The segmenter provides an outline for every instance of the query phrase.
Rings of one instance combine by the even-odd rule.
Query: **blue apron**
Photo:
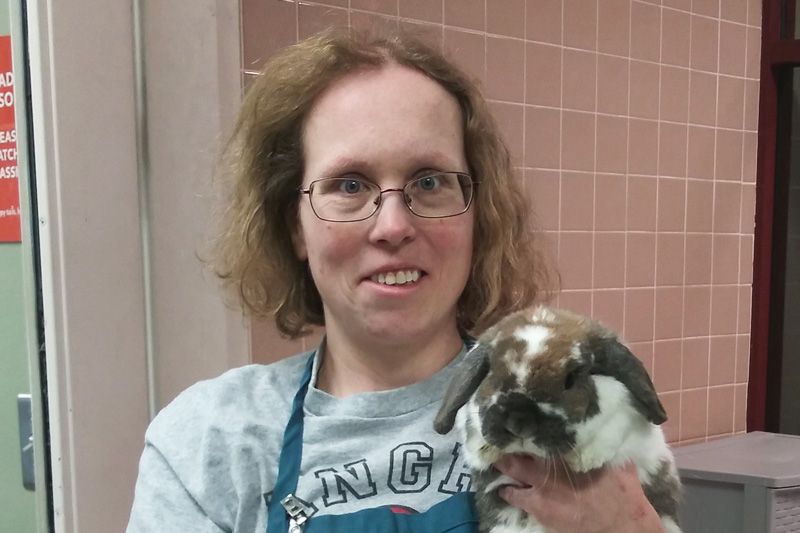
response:
[[[267,533],[361,533],[366,532],[395,533],[473,533],[477,531],[477,523],[472,495],[464,491],[452,496],[423,513],[413,514],[398,513],[387,507],[374,508],[341,515],[325,515],[309,518],[301,500],[295,499],[293,494],[297,486],[302,455],[303,427],[303,403],[312,375],[313,353],[306,365],[300,386],[295,396],[289,420],[285,429],[277,479],[268,507]]]

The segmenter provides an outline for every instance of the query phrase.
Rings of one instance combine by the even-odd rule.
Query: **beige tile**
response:
[[[680,438],[684,440],[706,436],[707,415],[708,403],[708,393],[706,388],[698,389],[685,390],[681,392]]]
[[[733,335],[710,337],[710,347],[709,384],[713,386],[718,385],[734,384],[735,380],[736,350],[736,337]]]
[[[630,61],[630,115],[633,117],[658,119],[659,103],[659,83],[660,77],[659,66],[655,64],[638,61]]]
[[[562,44],[562,0],[526,0],[526,39],[536,41],[557,44]]]
[[[561,230],[569,230],[592,231],[594,215],[594,179],[592,173],[583,173],[563,172],[561,186],[562,207],[561,212]]]
[[[688,156],[687,173],[689,177],[709,180],[713,179],[714,174],[715,156],[715,131],[713,128],[697,126],[689,126],[688,131]]]
[[[560,47],[533,43],[528,43],[526,53],[526,103],[531,104],[561,107],[561,99],[562,53]]]
[[[655,279],[655,233],[631,233],[627,233],[626,256],[626,286],[631,287],[650,287],[654,285]]]
[[[683,124],[677,124],[662,122],[659,128],[660,132],[659,137],[659,175],[663,176],[680,177],[685,177],[687,170],[687,126]]]
[[[658,178],[658,214],[657,227],[659,231],[676,231],[680,232],[684,231],[685,225],[686,199],[686,181],[681,179]]]
[[[716,72],[717,68],[719,31],[719,21],[697,16],[692,16],[691,35],[692,45],[690,66],[695,69],[712,72]]]
[[[746,384],[749,376],[750,356],[750,344],[751,338],[749,334],[742,334],[737,335],[736,348],[737,352],[736,375],[736,383],[742,383]]]
[[[719,73],[737,76],[745,76],[746,49],[746,30],[744,26],[728,22],[721,21],[719,31]]]
[[[525,0],[487,0],[486,13],[486,18],[487,32],[511,37],[524,38],[525,34]]]
[[[713,204],[714,200],[713,191],[713,183],[706,181],[687,180],[687,214],[686,219],[687,231],[696,232],[710,232],[712,229],[713,217]]]
[[[728,1],[726,0],[693,0],[692,5],[692,12],[695,13],[712,17],[719,17],[719,7],[720,1]]]
[[[757,159],[758,137],[757,132],[744,132],[743,136],[742,163],[742,182],[750,184],[755,184],[757,175]]]
[[[716,144],[716,158],[715,179],[719,180],[740,181],[742,177],[742,161],[743,133],[740,131],[720,130],[716,132],[717,137]]]
[[[298,3],[298,38],[303,39],[328,28],[346,26],[348,22],[348,13],[346,9],[317,5]]]
[[[598,16],[598,50],[607,53],[627,57],[629,53],[630,31],[629,25],[631,0],[598,0],[597,4]]]
[[[483,85],[485,82],[485,74],[486,58],[485,49],[486,47],[484,35],[448,28],[444,28],[444,48],[449,57],[468,74],[477,80]]]
[[[708,408],[708,435],[724,435],[731,434],[733,430],[733,420],[734,390],[733,386],[718,387],[710,388],[708,398],[709,403]]]
[[[560,111],[555,109],[532,107],[528,106],[525,113],[525,153],[526,165],[530,167],[559,168],[560,164],[560,121]]]
[[[662,15],[661,62],[667,64],[688,67],[690,62],[690,14],[685,12],[664,9]]]
[[[638,176],[631,176],[628,181],[627,206],[627,227],[628,231],[655,231],[656,227],[657,192],[657,178]]]
[[[682,334],[683,292],[683,287],[657,287],[655,295],[655,339],[675,339],[680,346]],[[674,363],[677,368],[676,372],[680,375],[680,359]]]
[[[683,11],[691,11],[691,0],[663,0],[663,4],[665,7],[672,8]]]
[[[591,314],[591,306],[592,292],[587,290],[579,291],[563,291],[559,296],[559,307],[570,310],[577,313],[587,315]]]
[[[628,151],[629,155],[628,168],[630,173],[646,175],[655,175],[657,171],[658,151],[658,123],[655,121],[631,119],[629,123],[629,137],[628,141],[629,147]]]
[[[559,226],[559,217],[560,179],[558,171],[544,170],[526,170],[525,191],[533,208],[538,223],[541,228],[547,230],[557,230]]]
[[[748,12],[748,0],[724,0],[720,2],[721,9],[720,16],[723,20],[727,20],[743,24],[747,24]]]
[[[748,25],[754,26],[761,27],[762,23],[762,0],[748,0],[748,16],[747,14],[748,21]]]
[[[752,318],[751,314],[752,310],[752,287],[749,285],[739,287],[739,308],[738,331],[740,334],[745,333],[749,334],[751,330],[751,322]]]
[[[686,286],[684,292],[684,320],[683,333],[685,337],[696,337],[709,335],[710,327],[711,288],[708,286]]]
[[[597,59],[597,112],[621,115],[627,114],[628,108],[628,81],[629,59],[613,57],[600,54]]]
[[[734,284],[738,283],[739,273],[739,239],[738,235],[730,235],[714,234],[713,239],[712,280],[713,284]]]
[[[444,23],[448,26],[453,26],[480,31],[484,31],[486,26],[485,21],[486,0],[444,0]]]
[[[600,231],[621,231],[625,229],[626,219],[626,180],[625,175],[597,174],[596,178],[595,205],[595,230]]]
[[[560,235],[559,254],[559,271],[562,277],[562,285],[565,290],[574,289],[591,289],[592,273],[592,241],[593,237],[590,232],[565,232]]]
[[[399,14],[401,17],[410,18],[422,21],[430,22],[441,23],[443,19],[443,0],[399,0]]]
[[[760,88],[759,81],[755,80],[745,80],[744,95],[745,100],[744,105],[745,110],[744,114],[745,118],[744,125],[745,129],[751,131],[757,131],[758,127],[759,99],[759,92]]]
[[[632,58],[647,60],[656,62],[660,60],[660,27],[661,23],[660,8],[654,5],[645,4],[637,2],[632,2],[631,7],[631,46],[630,53]]]
[[[262,364],[267,364],[304,351],[302,340],[291,341],[280,335],[275,326],[274,321],[270,320],[266,320],[252,319],[250,323],[250,332],[251,354],[253,363]]]
[[[297,38],[297,8],[295,4],[283,2],[246,1],[242,3],[241,8],[244,15],[241,20],[242,46],[242,67],[247,70],[260,70],[268,57],[279,49],[294,43]]]
[[[753,247],[754,237],[751,235],[741,236],[740,249],[740,256],[739,283],[749,286],[753,283]]]
[[[679,338],[670,340],[656,340],[654,343],[654,356],[653,381],[658,391],[666,392],[680,390],[681,388],[681,370],[682,342]]]
[[[733,182],[716,182],[714,192],[714,220],[713,231],[717,233],[738,233],[740,228],[741,183]]]
[[[680,391],[669,392],[659,393],[659,399],[667,414],[667,421],[661,425],[665,438],[668,443],[673,443],[679,440],[680,420]]]
[[[394,31],[398,29],[399,25],[397,17],[384,15],[372,12],[360,11],[351,11],[350,16],[350,27],[362,31],[370,33],[378,33]]]
[[[747,428],[747,385],[736,385],[734,388],[734,432],[744,432]]]
[[[741,190],[741,206],[740,233],[747,235],[752,235],[754,228],[755,210],[756,190],[754,185],[748,184],[743,184]]]
[[[689,70],[681,68],[666,66],[662,66],[660,84],[661,88],[660,93],[660,119],[668,121],[685,123],[688,121],[689,87]]]
[[[706,285],[711,283],[712,261],[712,234],[686,234],[686,262],[685,266],[686,272],[685,281],[686,285]]]
[[[652,341],[653,337],[654,319],[654,289],[650,288],[631,288],[625,290],[625,315],[624,338],[628,341],[633,342]]]
[[[488,98],[522,103],[524,99],[524,74],[525,54],[524,41],[504,38],[486,37],[486,94]]]
[[[348,0],[320,0],[314,3],[330,6],[346,8],[350,5],[349,4]]]
[[[741,78],[734,78],[720,75],[718,79],[718,93],[717,124],[722,127],[734,129],[742,129],[744,124],[744,80]]]
[[[402,32],[409,34],[422,41],[435,50],[439,51],[443,50],[444,33],[443,26],[439,24],[423,22],[416,22],[408,20],[399,20],[399,27]]]
[[[657,235],[656,252],[656,261],[657,267],[656,280],[656,284],[660,286],[671,285],[682,285],[684,281],[684,258],[685,234],[681,233],[661,233]]]
[[[595,111],[596,107],[596,53],[577,50],[564,49],[563,54],[563,89],[562,102],[564,108],[569,109],[588,111]]]
[[[498,123],[504,140],[511,153],[512,161],[515,166],[523,166],[523,139],[524,117],[524,106],[520,104],[513,104],[498,102],[490,102],[489,105],[491,111]]]
[[[595,232],[594,275],[593,287],[598,288],[622,288],[625,284],[625,234],[620,232],[615,233],[603,232]],[[618,296],[622,301],[622,293]]]
[[[597,12],[597,3],[583,0],[564,0],[563,12],[564,22],[564,45],[570,47],[592,50],[596,50]]]
[[[398,14],[398,0],[350,0],[350,6],[352,9],[369,11],[388,15],[397,16]]]
[[[682,372],[682,384],[683,388],[692,388],[707,387],[709,382],[709,360],[710,342],[708,337],[697,337],[683,339]]]
[[[718,335],[735,334],[738,322],[738,286],[715,286],[712,287],[710,331],[712,335]]]
[[[596,167],[598,171],[603,172],[625,173],[627,169],[628,157],[627,151],[628,147],[628,120],[622,117],[597,115],[597,152]]]
[[[594,169],[595,149],[595,115],[588,113],[568,111],[564,111],[562,117],[562,143],[561,148],[562,152],[561,161],[562,168],[566,170],[581,170],[590,171]]]
[[[594,291],[593,298],[592,317],[610,328],[614,331],[619,332],[623,331],[624,305],[624,290],[606,290]]]
[[[717,75],[692,71],[690,74],[690,92],[689,117],[692,124],[715,126],[716,120]]]

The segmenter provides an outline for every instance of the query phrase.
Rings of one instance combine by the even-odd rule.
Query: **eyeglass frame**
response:
[[[429,219],[434,219],[449,218],[461,215],[467,212],[471,206],[475,196],[474,186],[481,182],[475,180],[471,175],[465,172],[453,171],[437,171],[410,180],[401,188],[394,188],[378,189],[378,195],[374,210],[366,217],[350,220],[334,220],[321,217],[317,212],[311,199],[314,185],[319,182],[334,179],[350,179],[378,186],[367,179],[354,177],[350,178],[346,176],[330,176],[316,179],[309,183],[307,188],[298,187],[298,193],[308,195],[309,201],[312,211],[318,219],[329,222],[340,223],[358,222],[366,220],[374,216],[380,209],[382,205],[382,198],[384,193],[393,192],[399,192],[403,193],[403,203],[411,214],[420,218]],[[405,190],[408,185],[429,177],[441,175],[443,174],[454,175],[458,177],[465,177],[469,179],[470,187],[470,193],[469,200],[463,210],[457,213],[441,216],[431,216],[421,215],[415,212],[409,204]]]

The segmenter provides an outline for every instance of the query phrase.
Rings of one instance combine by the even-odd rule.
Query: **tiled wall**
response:
[[[671,442],[688,442],[744,430],[748,371],[761,17],[759,0],[331,0],[322,2],[278,0],[241,0],[243,39],[243,75],[246,81],[273,51],[330,24],[409,26],[421,30],[429,41],[442,48],[480,82],[504,131],[533,208],[557,258],[564,283],[557,304],[596,316],[618,330],[650,370],[671,419],[664,427]],[[306,347],[313,343],[282,343],[265,324],[253,324],[253,359],[265,360]]]

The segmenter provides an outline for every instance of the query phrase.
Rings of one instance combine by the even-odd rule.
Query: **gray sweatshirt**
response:
[[[309,352],[269,365],[251,365],[231,370],[216,378],[195,384],[181,394],[158,414],[146,432],[128,533],[265,532],[266,506],[275,482],[283,433]],[[318,357],[315,361],[311,384],[305,399],[304,448],[296,496],[306,502],[318,515],[351,513],[362,509],[393,505],[421,512],[457,492],[470,490],[471,479],[460,453],[454,432],[442,437],[432,430],[432,421],[460,356],[430,379],[399,389],[335,398],[315,388]]]

